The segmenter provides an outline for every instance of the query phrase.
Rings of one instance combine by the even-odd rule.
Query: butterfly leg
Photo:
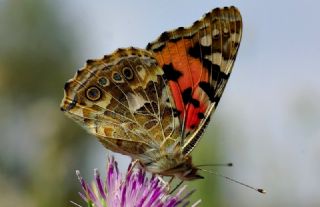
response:
[[[165,181],[162,176],[158,175],[156,175],[156,176],[160,182],[162,182],[166,187],[168,184],[169,183]]]
[[[159,175],[156,175],[156,177],[157,177],[159,181],[163,183],[168,192],[170,191],[170,183],[172,182],[173,178],[173,176],[168,182],[163,179],[163,176]]]
[[[168,192],[170,191],[172,180],[173,182],[174,176],[171,177],[169,181],[165,181],[163,178],[163,176],[157,175],[156,175],[160,182],[162,182],[166,188]]]
[[[134,159],[136,160],[132,160],[128,167],[128,169],[127,174],[131,174],[132,170],[133,172],[134,167],[140,163],[138,159]],[[122,185],[125,181],[122,181],[121,184]]]
[[[171,194],[175,191],[181,186],[184,181],[182,179],[175,187],[175,188],[171,190],[169,194]]]
[[[171,184],[174,179],[174,177],[173,175],[167,183],[167,190],[169,193],[171,186]]]
[[[137,159],[133,160],[132,160],[128,168],[128,173],[132,173],[131,172],[138,163],[139,165],[140,161]]]

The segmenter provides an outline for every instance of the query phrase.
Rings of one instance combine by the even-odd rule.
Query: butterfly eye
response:
[[[132,68],[126,67],[124,68],[123,68],[122,72],[126,79],[128,80],[132,80],[133,78],[133,73],[131,69]]]
[[[121,82],[122,81],[122,77],[121,77],[120,73],[116,72],[114,72],[112,77],[115,82]]]
[[[101,98],[101,94],[100,90],[96,87],[92,86],[93,87],[88,88],[86,92],[86,95],[88,99],[92,101],[96,101],[100,99]]]
[[[102,86],[108,86],[109,84],[109,80],[107,79],[108,78],[102,77],[98,79],[98,83]]]

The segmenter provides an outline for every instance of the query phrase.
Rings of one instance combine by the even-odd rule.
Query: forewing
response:
[[[179,28],[173,31],[165,32],[155,41],[148,44],[147,49],[153,52],[169,83],[170,89],[173,96],[175,106],[179,115],[181,131],[181,141],[183,146],[182,150],[184,154],[189,154],[198,141],[214,110],[216,108],[231,72],[240,43],[242,31],[242,22],[240,12],[234,7],[216,8],[208,13],[201,19],[188,28]]]
[[[153,151],[159,152],[161,147],[166,143],[167,146],[173,145],[174,140],[166,139],[166,137],[177,136],[181,133],[175,129],[180,129],[179,125],[179,119],[174,117],[174,112],[171,105],[172,101],[167,98],[172,96],[163,77],[163,71],[151,53],[144,50],[132,48],[120,49],[110,55],[106,55],[103,59],[93,60],[89,60],[84,68],[80,69],[76,74],[74,78],[68,81],[65,86],[65,95],[61,104],[61,108],[70,117],[76,121],[90,133],[98,137],[101,142],[109,149],[124,154],[129,155],[134,158],[138,158]]]

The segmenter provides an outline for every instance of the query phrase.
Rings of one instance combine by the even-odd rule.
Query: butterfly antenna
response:
[[[212,171],[200,168],[198,168],[198,169],[208,173],[213,174],[217,176],[222,177],[230,181],[241,185],[256,191],[260,193],[264,194],[267,192],[264,189],[258,188],[253,187],[249,185],[236,180],[227,176],[221,174],[217,172]]]

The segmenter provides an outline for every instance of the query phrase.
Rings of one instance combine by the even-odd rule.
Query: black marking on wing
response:
[[[200,102],[197,100],[192,98],[190,101],[191,104],[196,108],[200,107]]]
[[[193,98],[192,97],[192,89],[193,88],[189,87],[183,91],[182,94],[183,101],[185,105],[189,103],[190,103],[196,108],[198,108],[200,106],[200,102],[197,100]]]
[[[213,102],[215,94],[214,88],[213,87],[210,83],[201,81],[199,84],[199,87],[206,93],[209,98],[211,102]]]
[[[185,105],[187,104],[192,97],[192,89],[193,88],[189,87],[183,91],[182,94],[183,101]]]
[[[199,119],[204,119],[205,117],[204,113],[200,112],[197,114],[197,115]]]
[[[173,113],[174,117],[179,117],[181,113],[180,111],[175,108],[171,109],[173,110]]]
[[[163,70],[165,74],[165,76],[167,80],[171,80],[177,82],[177,81],[183,74],[179,71],[174,68],[171,62],[170,64],[166,65],[168,64],[163,65]]]

